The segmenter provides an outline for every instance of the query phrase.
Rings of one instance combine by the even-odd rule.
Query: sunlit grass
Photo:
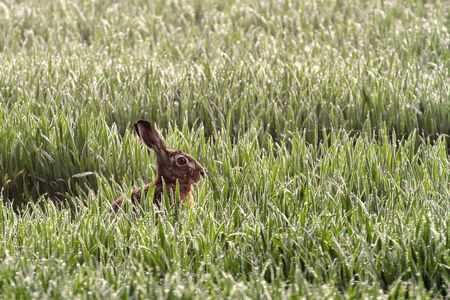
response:
[[[2,206],[0,210],[0,294],[6,298],[209,298],[277,298],[284,297],[329,298],[341,297],[446,298],[450,287],[450,171],[449,156],[450,108],[448,2],[344,1],[255,1],[170,1],[134,1],[2,2],[0,6],[0,168]],[[193,209],[175,205],[156,217],[149,199],[143,202],[137,218],[124,214],[111,218],[109,204],[120,195],[128,197],[132,188],[153,180],[153,154],[148,154],[134,135],[131,124],[138,118],[148,119],[160,129],[168,145],[190,153],[206,167],[209,176],[195,188],[196,205]]]

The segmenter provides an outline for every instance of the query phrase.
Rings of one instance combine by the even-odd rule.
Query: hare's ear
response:
[[[142,120],[138,120],[134,125],[136,132],[144,144],[148,147],[154,150],[158,158],[165,158],[167,154],[167,150],[163,140],[156,130],[151,125],[149,122]]]

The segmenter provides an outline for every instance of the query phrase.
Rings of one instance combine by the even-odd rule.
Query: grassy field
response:
[[[446,1],[307,0],[303,1],[140,1],[7,1],[0,2],[0,180],[0,299],[77,298],[88,299],[197,298],[371,298],[449,298],[450,278],[450,3]],[[168,145],[189,152],[208,169],[208,177],[195,187],[196,207],[167,206],[157,220],[150,200],[143,201],[138,218],[125,214],[111,218],[108,205],[121,194],[129,198],[130,190],[154,179],[154,154],[146,152],[133,132],[132,123],[139,118],[149,119],[162,132]]]

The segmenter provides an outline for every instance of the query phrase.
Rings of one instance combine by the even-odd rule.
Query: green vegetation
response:
[[[450,105],[450,2],[442,1],[309,0],[305,1],[75,1],[8,1],[0,3],[0,189],[0,299],[73,298],[278,298],[282,297],[333,298],[446,298],[450,292],[450,163],[449,159]],[[153,180],[154,154],[143,150],[130,125],[138,118],[149,119],[159,128],[169,145],[192,154],[208,169],[208,177],[196,187],[196,207],[167,206],[157,220],[149,200],[144,201],[136,218],[124,213],[112,218],[108,205],[121,194],[128,198],[132,188]]]

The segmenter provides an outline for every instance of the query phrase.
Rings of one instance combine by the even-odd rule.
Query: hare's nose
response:
[[[205,177],[205,172],[203,169],[201,172],[200,170],[200,175],[203,177]]]

